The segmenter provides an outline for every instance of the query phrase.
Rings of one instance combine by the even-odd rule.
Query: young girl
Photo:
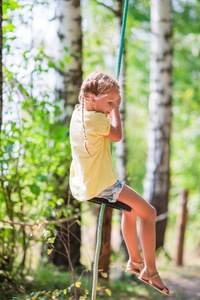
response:
[[[123,212],[121,227],[124,238],[129,254],[129,258],[126,271],[140,275],[140,279],[153,287],[165,295],[170,295],[168,288],[164,286],[156,268],[155,257],[155,230],[156,210],[131,188],[118,180],[118,174],[113,167],[110,148],[110,140],[117,142],[121,140],[122,136],[122,132],[119,108],[121,98],[118,83],[108,75],[102,72],[92,72],[84,81],[80,90],[79,99],[80,104],[76,106],[72,116],[70,127],[70,138],[73,158],[70,171],[70,187],[73,195],[77,200],[82,201],[88,200],[94,197],[102,197],[106,198],[111,202],[115,202],[118,200],[128,205],[132,208],[131,212]],[[141,223],[141,230],[140,235],[144,259],[144,263],[140,254],[137,240],[136,219],[137,215],[140,219]],[[113,115],[113,124],[110,123],[111,112]]]

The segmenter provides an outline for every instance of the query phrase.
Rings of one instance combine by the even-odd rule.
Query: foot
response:
[[[138,278],[140,279],[153,287],[157,290],[166,295],[172,296],[171,295],[168,288],[164,285],[157,271],[151,273],[146,269],[144,269],[141,273],[140,277]]]
[[[144,267],[144,263],[143,262],[137,263],[131,260],[129,260],[127,264],[126,272],[130,272],[135,274],[140,275],[140,274],[142,271]]]
[[[144,269],[141,274],[140,277],[140,278],[146,280],[144,281],[149,281],[150,276],[151,276],[155,277],[152,275],[157,274],[158,274],[155,278],[152,278],[152,283],[159,287],[161,289],[163,289],[165,287],[159,275],[157,272],[158,271],[152,272],[150,274],[150,272],[145,269]]]

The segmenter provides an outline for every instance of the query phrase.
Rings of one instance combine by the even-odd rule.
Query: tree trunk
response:
[[[151,29],[152,33],[151,50],[150,79],[150,86],[149,109],[150,116],[148,140],[148,153],[146,167],[146,174],[144,182],[144,198],[156,208],[158,216],[166,212],[168,207],[168,198],[170,183],[170,168],[169,164],[170,156],[170,136],[171,126],[172,86],[172,17],[171,0],[151,0]],[[156,249],[164,245],[164,237],[167,220],[166,218],[156,223],[156,232],[157,236]]]
[[[68,123],[74,107],[78,102],[78,97],[79,91],[82,81],[82,41],[81,18],[80,0],[57,0],[56,17],[58,23],[57,64],[56,91],[57,95],[57,99],[61,99],[61,105],[63,113],[60,119],[64,126]],[[55,248],[50,259],[55,265],[64,266],[68,266],[68,258],[66,256],[66,250],[63,244],[63,241],[69,249],[71,262],[73,266],[80,266],[81,229],[79,224],[76,221],[73,225],[69,224],[63,224],[63,229],[59,229],[59,233],[55,241]],[[66,186],[66,176],[62,177],[57,174],[58,182],[57,190],[55,192],[57,196],[59,193],[59,186]],[[80,203],[75,200],[71,199],[70,204],[75,214],[80,208]],[[66,207],[68,203],[68,189],[62,191],[60,197],[64,199]],[[69,238],[65,235],[69,233]],[[67,131],[65,135],[69,135]]]
[[[56,83],[57,99],[64,99],[64,107],[67,111],[68,116],[70,117],[74,107],[78,101],[78,96],[81,84],[82,84],[82,38],[81,19],[81,15],[80,0],[58,0],[57,3],[56,16],[58,23],[58,31],[57,58],[57,74]],[[66,118],[66,111],[63,118]]]
[[[190,192],[187,190],[183,190],[180,196],[180,207],[178,216],[176,224],[177,237],[176,241],[176,245],[175,262],[177,266],[182,266],[183,264],[183,257],[184,243],[185,233],[187,221],[188,212],[187,207],[188,193]]]
[[[2,119],[3,102],[2,95],[2,84],[3,80],[2,69],[2,50],[3,46],[2,29],[2,0],[0,0],[0,138],[1,140],[1,135]]]
[[[56,227],[58,233],[57,234],[54,244],[54,250],[49,257],[49,261],[55,265],[58,266],[63,267],[65,268],[70,266],[71,265],[74,267],[80,266],[80,256],[81,236],[80,225],[81,217],[77,217],[78,223],[73,220],[65,223],[62,223],[62,226]],[[80,204],[76,201],[74,203],[70,203],[72,206],[75,214],[79,209],[80,211]],[[66,208],[68,207],[66,197],[66,195],[64,199],[66,204]],[[63,214],[60,218],[65,217]],[[68,194],[67,190],[65,194]],[[66,251],[67,248],[67,253]],[[70,264],[69,262],[70,259]]]
[[[102,239],[100,251],[99,265],[98,267],[99,273],[99,277],[103,277],[108,280],[109,278],[109,270],[111,251],[111,230],[112,212],[112,208],[106,207],[104,213],[102,228]],[[107,273],[107,277],[101,276],[102,271],[103,273]]]

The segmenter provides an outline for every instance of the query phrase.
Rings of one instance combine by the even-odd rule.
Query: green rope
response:
[[[94,260],[93,273],[93,279],[92,296],[91,300],[96,300],[96,293],[98,277],[98,268],[99,258],[101,243],[101,235],[103,219],[104,212],[105,208],[105,204],[101,204],[101,207],[99,217],[97,233],[97,242],[95,256]],[[121,35],[120,46],[119,51],[117,67],[117,71],[116,80],[120,79],[119,78],[121,63],[123,51],[124,39],[126,23],[128,8],[128,6],[129,0],[125,0],[124,10],[123,17]]]
[[[119,78],[121,63],[123,51],[124,41],[124,37],[125,33],[126,23],[128,8],[129,0],[125,0],[124,10],[123,17],[122,25],[121,36],[119,52],[118,56],[117,71],[116,80],[120,79]]]
[[[93,270],[93,281],[92,298],[90,299],[95,300],[96,300],[96,292],[98,277],[98,266],[99,258],[101,243],[101,234],[103,218],[105,208],[105,204],[101,204],[101,208],[100,210],[98,226],[97,237],[97,242],[95,256]]]

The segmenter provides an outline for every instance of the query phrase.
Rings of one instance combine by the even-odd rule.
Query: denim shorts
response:
[[[114,185],[110,186],[100,193],[97,197],[101,198],[105,198],[111,203],[112,203],[116,202],[123,188],[124,184],[125,183],[118,180],[117,181]]]

